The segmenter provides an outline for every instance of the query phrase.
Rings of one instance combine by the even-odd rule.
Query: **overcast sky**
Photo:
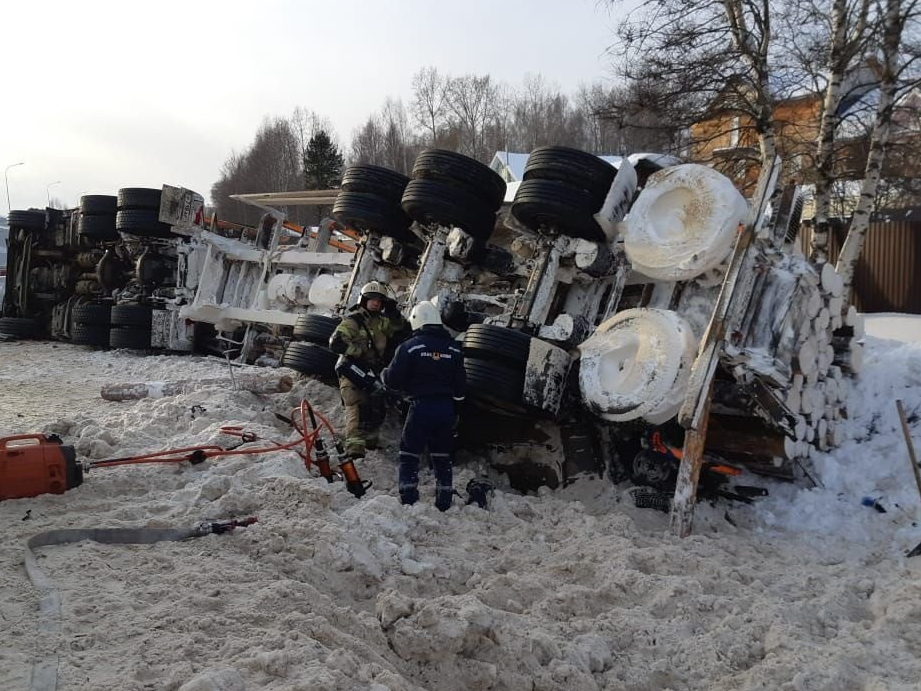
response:
[[[345,146],[354,130],[390,96],[410,102],[412,74],[428,64],[453,75],[487,73],[511,86],[520,86],[526,73],[540,74],[570,95],[582,84],[610,78],[606,48],[611,44],[617,19],[604,0],[398,0],[256,1],[160,0],[154,3],[34,0],[2,4],[3,82],[0,103],[0,168],[25,161],[7,172],[12,208],[45,207],[48,193],[73,206],[82,194],[115,194],[119,187],[181,185],[207,195],[229,153],[246,149],[265,116],[288,116],[300,105],[330,119]],[[7,210],[5,191],[0,209]]]

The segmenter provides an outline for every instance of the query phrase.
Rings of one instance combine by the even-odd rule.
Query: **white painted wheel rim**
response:
[[[697,164],[684,164],[659,171],[650,177],[625,220],[624,243],[626,253],[634,269],[651,278],[670,281],[688,280],[719,266],[729,253],[739,225],[748,210],[748,204],[729,179],[711,168]]]
[[[689,324],[675,312],[652,309],[632,309],[619,313],[599,326],[593,336],[580,345],[581,357],[579,384],[583,399],[593,412],[604,419],[619,422],[643,418],[656,425],[674,416],[683,401],[691,366],[696,353],[697,343]]]

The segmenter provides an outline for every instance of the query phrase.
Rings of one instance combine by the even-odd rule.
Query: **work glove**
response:
[[[388,299],[384,301],[383,310],[383,315],[391,319],[401,319],[402,315],[395,300]]]

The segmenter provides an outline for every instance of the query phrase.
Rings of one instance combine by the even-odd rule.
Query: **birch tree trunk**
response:
[[[814,227],[809,252],[811,261],[818,263],[827,261],[827,248],[829,227],[830,191],[834,174],[833,166],[835,137],[840,118],[838,112],[843,95],[842,91],[845,74],[852,63],[859,46],[863,44],[869,5],[868,0],[861,3],[854,24],[854,30],[849,38],[848,31],[849,18],[847,0],[833,0],[832,9],[831,43],[826,75],[828,81],[825,92],[815,160],[815,208]]]
[[[887,0],[883,24],[882,50],[883,54],[883,71],[880,82],[880,95],[876,113],[876,120],[871,139],[867,161],[858,204],[853,214],[850,226],[836,266],[836,271],[843,278],[845,302],[842,309],[848,308],[855,269],[861,254],[885,158],[897,88],[899,50],[906,18],[902,11],[901,0]]]

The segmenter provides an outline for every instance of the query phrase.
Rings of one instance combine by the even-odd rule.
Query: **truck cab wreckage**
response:
[[[701,468],[740,468],[789,480],[805,474],[811,452],[837,446],[850,378],[860,371],[862,322],[843,294],[843,283],[829,264],[815,265],[794,250],[802,200],[796,188],[778,188],[779,163],[766,166],[750,204],[720,173],[701,165],[636,166],[626,157],[616,166],[583,151],[545,146],[530,153],[521,183],[513,188],[488,167],[451,151],[427,150],[419,154],[410,177],[371,165],[346,168],[340,191],[237,195],[265,212],[256,229],[204,221],[201,197],[181,188],[121,191],[113,203],[87,198],[77,211],[11,212],[7,292],[0,332],[22,337],[38,333],[89,345],[188,351],[210,343],[210,351],[264,364],[279,364],[335,386],[335,356],[327,347],[330,334],[363,285],[372,279],[390,284],[404,313],[422,300],[435,300],[445,324],[463,344],[469,391],[459,432],[461,450],[486,458],[520,489],[562,485],[581,475],[604,475],[673,492],[672,514],[675,531],[687,534]],[[290,225],[280,206],[332,203],[332,218],[313,232]],[[113,222],[89,220],[111,212]]]

